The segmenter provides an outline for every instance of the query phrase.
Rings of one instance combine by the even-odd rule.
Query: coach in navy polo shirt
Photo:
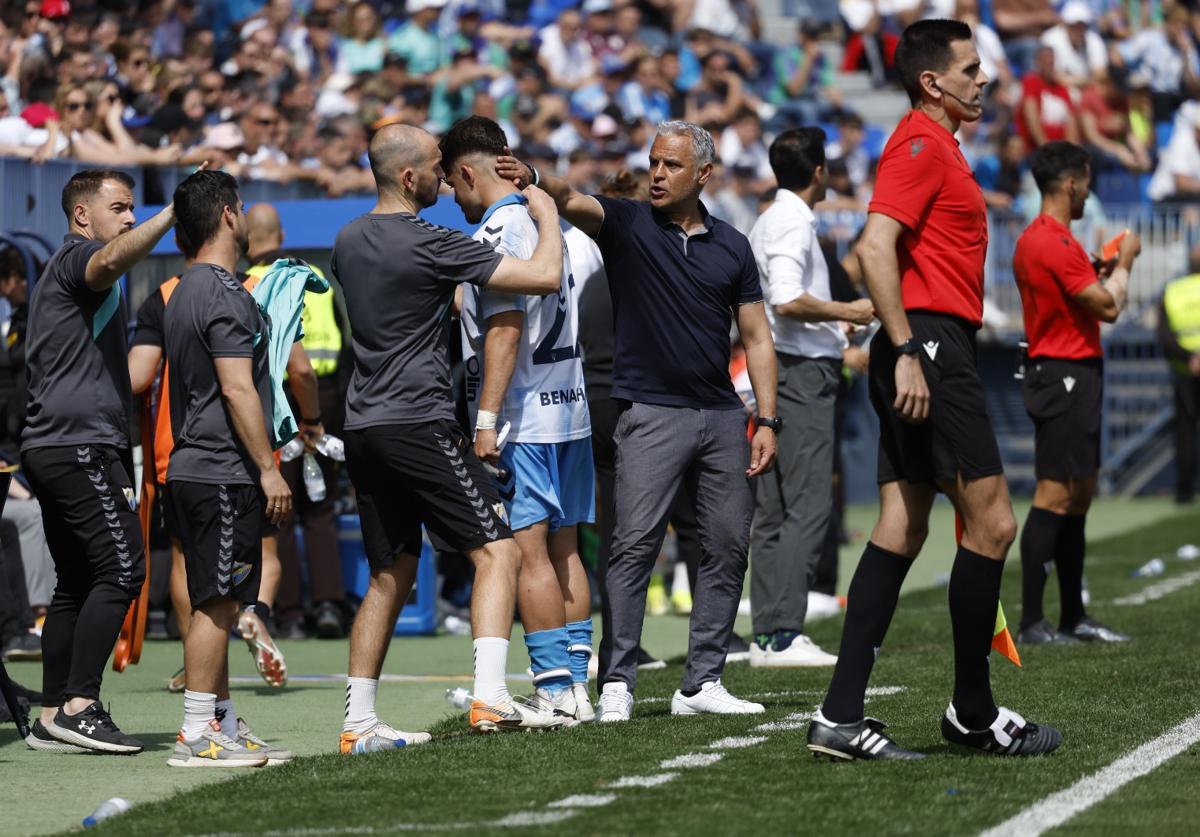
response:
[[[614,531],[600,664],[600,721],[630,719],[647,585],[664,537],[669,512],[682,479],[693,481],[703,553],[691,619],[688,660],[681,689],[672,697],[672,714],[761,713],[764,707],[732,696],[719,682],[745,577],[753,503],[750,479],[770,469],[775,456],[778,421],[775,412],[776,364],[756,265],[748,240],[731,226],[709,215],[699,197],[714,168],[715,148],[708,131],[684,121],[660,124],[650,155],[650,201],[642,202],[579,194],[558,177],[542,176],[513,158],[500,158],[498,171],[521,184],[532,178],[554,198],[563,217],[596,239],[603,256],[613,302],[615,335],[612,397],[623,405],[614,439],[617,450]],[[752,441],[748,443],[742,404],[729,379],[730,329],[735,317],[747,355],[748,368],[760,414]]]

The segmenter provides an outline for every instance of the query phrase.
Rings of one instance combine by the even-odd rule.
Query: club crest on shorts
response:
[[[929,357],[931,361],[935,361],[939,346],[939,342],[933,341],[926,341],[923,345],[924,350]]]
[[[241,585],[247,578],[250,574],[252,569],[252,565],[248,563],[235,563],[233,567],[232,582],[235,587]]]
[[[1068,393],[1072,391],[1074,386],[1076,383],[1076,379],[1071,376],[1067,376],[1063,378],[1063,383]]]
[[[123,487],[122,491],[131,511],[137,511],[137,500],[135,490],[131,487]]]
[[[492,505],[492,509],[496,516],[506,525],[508,525],[508,520],[506,510],[503,502],[497,502]]]

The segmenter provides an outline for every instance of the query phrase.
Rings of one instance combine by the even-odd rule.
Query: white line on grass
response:
[[[764,723],[754,727],[753,731],[758,732],[771,732],[795,730],[805,728],[814,715],[814,712],[796,712],[786,716],[780,721]]]
[[[667,783],[678,777],[679,773],[669,772],[642,776],[628,776],[619,778],[606,784],[606,787],[615,789],[634,788],[653,788]]]
[[[660,762],[660,768],[667,770],[679,768],[694,768],[711,766],[723,758],[723,753],[689,753]]]
[[[1060,825],[1106,798],[1131,781],[1152,771],[1163,763],[1186,750],[1200,740],[1200,714],[1196,714],[1157,738],[1142,745],[1095,773],[1085,777],[1069,787],[1047,797],[1008,820],[982,833],[981,837],[1034,837]]]
[[[734,736],[721,739],[707,745],[709,749],[737,749],[751,747],[768,740],[766,736]]]
[[[1140,605],[1163,598],[1168,595],[1200,581],[1200,571],[1193,571],[1175,577],[1166,579],[1152,584],[1137,593],[1115,599],[1112,603],[1121,606]]]
[[[588,808],[601,807],[611,803],[617,799],[617,794],[582,794],[569,796],[546,804],[548,808]]]

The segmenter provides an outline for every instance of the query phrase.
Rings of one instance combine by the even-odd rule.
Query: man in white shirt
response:
[[[784,424],[778,435],[779,455],[776,469],[758,479],[752,536],[751,593],[754,642],[751,646],[751,665],[768,667],[833,665],[837,658],[817,647],[804,633],[810,574],[819,559],[832,511],[835,405],[846,340],[842,322],[866,325],[875,315],[870,301],[832,302],[828,268],[817,237],[817,221],[811,207],[825,198],[827,179],[824,131],[808,127],[780,133],[769,149],[770,162],[779,185],[775,201],[758,220],[749,237],[759,271],[778,362],[778,413]]]
[[[1195,200],[1200,194],[1200,101],[1189,101],[1182,105],[1177,114],[1171,140],[1160,155],[1157,167],[1148,187],[1148,195],[1152,201],[1174,200],[1179,201]]]
[[[1070,0],[1061,8],[1060,23],[1044,32],[1040,38],[1040,43],[1053,49],[1055,56],[1055,64],[1062,82],[1070,86],[1082,86],[1090,83],[1107,72],[1108,64],[1108,51],[1103,39],[1091,26],[1094,18],[1091,8],[1085,0]]]

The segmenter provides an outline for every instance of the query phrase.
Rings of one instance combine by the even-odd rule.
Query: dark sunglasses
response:
[[[90,110],[94,105],[90,102],[68,102],[66,105],[66,109],[71,112],[83,109]]]
[[[261,118],[252,120],[257,124],[266,127],[270,127],[275,125],[277,121],[276,119],[264,119]]]

